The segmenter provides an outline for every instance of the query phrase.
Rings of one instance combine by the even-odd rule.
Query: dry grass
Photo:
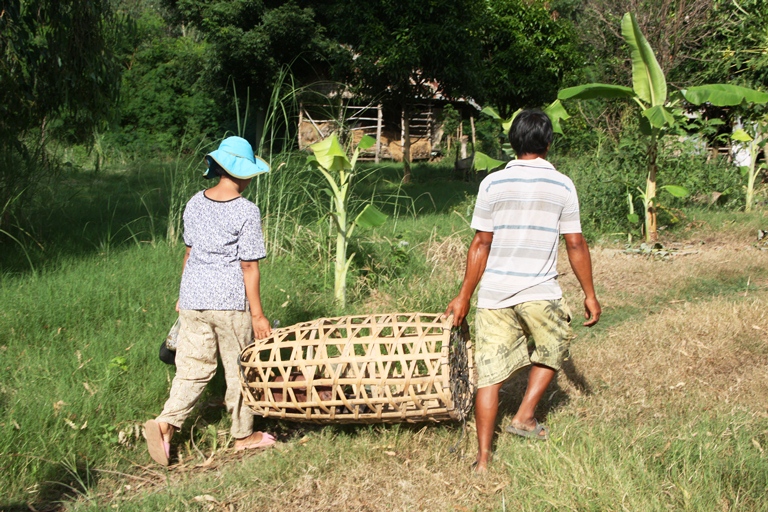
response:
[[[595,279],[604,311],[602,323],[592,330],[578,328],[571,359],[540,406],[539,415],[553,430],[548,443],[527,442],[504,434],[497,437],[495,462],[490,473],[480,478],[469,471],[475,445],[471,421],[465,438],[459,442],[460,426],[404,426],[343,428],[281,427],[281,447],[266,453],[238,455],[219,449],[205,466],[206,452],[165,473],[139,467],[133,477],[103,478],[100,498],[72,503],[72,509],[95,509],[111,505],[122,509],[377,511],[402,510],[668,510],[764,510],[765,453],[768,443],[768,252],[757,250],[744,235],[680,242],[676,253],[665,260],[608,249],[593,249]],[[432,241],[422,249],[434,272],[454,281],[461,278],[467,241],[458,236]],[[522,395],[526,375],[517,375],[503,390],[500,424],[507,424]],[[561,281],[576,313],[580,294],[573,273],[566,273]],[[371,294],[371,303],[379,306],[403,305],[400,298]],[[139,490],[131,478],[142,478]],[[457,454],[449,449],[458,442]]]
[[[707,404],[706,408],[727,409],[740,406],[756,413],[766,414],[768,401],[768,287],[766,283],[768,254],[755,248],[750,240],[741,237],[712,243],[696,242],[682,245],[677,256],[662,260],[610,250],[593,250],[595,274],[606,321],[615,309],[637,308],[628,320],[609,326],[582,343],[577,340],[571,349],[575,363],[585,380],[601,390],[587,398],[594,419],[603,420],[629,416],[644,418],[648,416],[658,417]],[[723,288],[714,287],[704,294],[701,289],[694,289],[695,297],[677,298],[679,292],[702,280],[715,283],[719,279],[725,283]],[[577,296],[578,284],[571,273],[562,280],[571,297]]]

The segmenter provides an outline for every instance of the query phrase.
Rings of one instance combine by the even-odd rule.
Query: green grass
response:
[[[754,402],[739,396],[724,402],[707,387],[694,393],[695,376],[674,374],[688,369],[670,359],[669,366],[650,368],[642,375],[669,372],[671,382],[645,383],[621,374],[643,359],[591,359],[633,353],[633,337],[647,325],[690,306],[692,326],[703,313],[722,308],[725,323],[732,311],[768,300],[766,253],[750,249],[747,238],[741,253],[725,253],[717,267],[687,263],[686,257],[669,261],[634,258],[630,271],[622,260],[598,259],[606,275],[596,281],[606,314],[597,329],[576,328],[575,356],[538,411],[552,429],[552,440],[541,444],[499,435],[493,469],[485,479],[474,478],[467,468],[475,453],[471,423],[464,438],[458,425],[415,425],[323,427],[270,421],[258,427],[278,433],[282,447],[259,455],[235,456],[226,451],[228,418],[221,405],[224,382],[218,375],[176,441],[183,469],[166,471],[150,464],[138,426],[158,413],[167,396],[174,370],[158,361],[157,348],[174,319],[183,246],[165,242],[169,208],[168,167],[157,165],[113,172],[71,174],[52,187],[31,215],[26,249],[37,271],[33,273],[20,247],[3,239],[0,250],[0,509],[50,509],[63,502],[70,510],[204,510],[211,504],[246,510],[413,510],[623,510],[765,510],[764,493],[768,485],[768,426],[759,382]],[[466,248],[473,234],[469,227],[476,184],[451,181],[449,167],[417,167],[414,184],[399,184],[399,166],[388,166],[361,182],[359,197],[382,197],[391,221],[376,230],[358,230],[349,249],[356,254],[349,280],[349,314],[395,311],[442,311],[460,285]],[[296,186],[306,171],[287,166],[249,192],[259,203],[270,197],[270,210],[263,206],[271,254],[262,267],[262,293],[266,312],[284,325],[341,313],[334,305],[327,222]],[[670,242],[700,236],[707,248],[722,238],[745,237],[762,224],[764,216],[690,209],[686,214],[695,227],[665,235]],[[706,352],[690,366],[706,368],[722,358],[724,377],[737,382],[740,360],[762,365],[765,353],[759,316],[730,342],[733,353]],[[513,414],[523,391],[524,376],[518,376],[505,388],[500,417],[503,424]],[[686,328],[681,327],[658,344],[692,353]],[[565,280],[574,311],[581,311],[577,291]],[[650,270],[668,276],[656,281],[637,273]],[[639,283],[650,280],[644,289],[626,284],[629,275]],[[680,390],[671,388],[682,378],[688,384]],[[690,342],[711,343],[700,334]],[[191,179],[190,190],[205,184]]]

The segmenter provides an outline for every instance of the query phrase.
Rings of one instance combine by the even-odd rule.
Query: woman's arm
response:
[[[245,286],[246,296],[249,302],[253,328],[255,339],[260,339],[265,338],[270,335],[271,329],[269,321],[264,314],[261,302],[260,293],[260,275],[258,261],[241,261]]]
[[[182,269],[182,276],[188,260],[190,254],[191,248],[190,246],[187,246],[183,260]],[[179,302],[178,298],[175,309],[178,313],[180,311],[179,306]]]

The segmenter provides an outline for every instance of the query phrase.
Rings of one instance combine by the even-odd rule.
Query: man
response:
[[[532,365],[524,398],[507,431],[524,437],[545,440],[549,436],[547,427],[537,422],[534,415],[536,407],[568,353],[571,337],[570,314],[557,281],[557,254],[560,234],[564,236],[570,264],[585,294],[585,326],[594,326],[602,313],[593,286],[591,260],[587,244],[581,233],[578,200],[573,182],[558,171],[545,159],[553,138],[552,124],[546,114],[537,110],[526,110],[517,115],[510,129],[509,139],[517,157],[502,170],[491,174],[481,182],[471,225],[476,231],[468,252],[466,273],[459,293],[448,305],[444,315],[453,315],[453,325],[460,325],[469,311],[469,301],[479,283],[476,323],[475,357],[478,380],[475,408],[478,448],[475,471],[484,472],[489,462],[501,387],[505,380],[522,367]],[[528,351],[529,336],[536,347],[530,357]]]

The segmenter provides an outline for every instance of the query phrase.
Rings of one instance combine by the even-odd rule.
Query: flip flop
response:
[[[249,449],[263,449],[272,446],[276,443],[276,439],[271,434],[262,432],[254,432],[247,438],[243,439],[245,442],[235,447],[235,451],[241,451]],[[255,434],[258,434],[261,433],[261,439],[257,442],[247,440],[255,436]]]
[[[541,440],[543,441],[548,439],[549,428],[535,420],[537,425],[531,430],[520,429],[510,425],[506,427],[505,431],[525,438],[529,438]]]
[[[164,441],[163,435],[160,429],[159,423],[155,420],[148,420],[144,425],[144,434],[147,441],[147,445],[149,453],[153,460],[159,464],[165,466],[169,465],[170,444]]]

